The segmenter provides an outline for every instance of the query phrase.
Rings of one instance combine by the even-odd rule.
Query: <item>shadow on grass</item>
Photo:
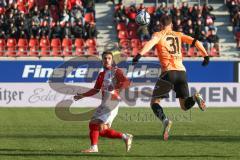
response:
[[[233,143],[234,142],[239,143],[240,141],[240,136],[224,135],[171,135],[169,139],[169,141],[200,141],[219,142],[229,142]],[[26,135],[20,134],[15,134],[13,135],[0,135],[0,139],[2,138],[6,138],[25,139],[40,139],[44,138],[49,139],[87,139],[90,137],[87,135],[48,135],[44,134],[38,135],[30,135],[24,134]],[[162,140],[162,136],[160,135],[135,135],[134,138],[136,141],[139,140]]]
[[[169,141],[201,141],[218,142],[234,142],[239,143],[240,141],[240,136],[234,136],[228,135],[230,136],[216,135],[209,135],[211,136],[205,135],[173,135],[169,137]],[[157,140],[162,140],[162,136],[160,135],[136,135],[135,138],[135,140],[144,140],[148,139]]]
[[[117,157],[121,157],[128,158],[126,157],[133,158],[159,158],[163,157],[168,158],[186,157],[193,157],[191,158],[197,157],[201,158],[205,157],[206,159],[207,157],[214,158],[229,158],[236,157],[238,156],[219,155],[205,155],[207,154],[199,155],[201,154],[197,155],[149,155],[131,154],[132,153],[126,154],[112,154],[100,153],[84,154],[86,153],[72,152],[54,151],[42,150],[14,149],[0,149],[0,157],[2,156],[25,157],[107,157],[112,158]]]
[[[64,135],[60,135],[62,134],[56,135],[49,135],[45,134],[45,135],[43,134],[39,135],[35,135],[19,134],[14,134],[10,135],[0,135],[0,139],[3,138],[9,138],[24,139],[30,139],[35,138],[33,139],[39,138],[39,139],[43,138],[56,139],[71,139],[80,138],[85,139],[90,137],[87,135],[66,135],[68,134]]]

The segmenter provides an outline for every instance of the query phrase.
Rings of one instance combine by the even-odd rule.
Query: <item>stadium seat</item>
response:
[[[87,54],[90,55],[96,55],[97,53],[96,44],[96,40],[94,39],[88,39],[86,40]]]
[[[129,38],[132,39],[137,39],[138,37],[136,31],[137,30],[130,30],[129,33]]]
[[[133,30],[137,31],[138,25],[134,22],[129,22],[127,26],[128,31],[129,30]]]
[[[139,47],[133,47],[132,49],[131,56],[133,56],[133,57],[137,55],[138,54],[140,50]]]
[[[219,53],[220,52],[216,49],[218,48],[212,47],[210,50],[209,56],[216,57],[220,56]]]
[[[53,38],[51,41],[51,55],[54,56],[61,56],[61,40],[58,38]]]
[[[12,38],[8,38],[10,39],[7,39],[7,51],[6,55],[11,57],[15,57],[16,55],[17,43],[16,39]]]
[[[191,57],[195,57],[196,56],[195,52],[195,48],[194,47],[190,47],[187,53],[187,56]]]
[[[84,39],[77,38],[77,40],[76,38],[74,43],[75,47],[75,55],[79,55],[77,56],[82,55],[84,54],[84,42],[85,44]]]
[[[39,41],[35,38],[31,38],[29,41],[29,56],[38,56],[39,54]]]
[[[41,50],[40,55],[43,56],[49,56],[50,54],[50,43],[48,38],[42,38],[40,41],[40,46]]]
[[[119,47],[125,48],[129,48],[129,40],[127,39],[120,39],[119,45],[121,46]]]
[[[149,14],[153,14],[154,13],[156,9],[155,6],[149,6],[148,8],[147,6],[147,11]]]
[[[87,39],[86,42],[86,46],[89,47],[96,47],[96,40],[94,39]]]
[[[91,23],[89,22],[94,22],[94,17],[93,13],[86,13],[84,17],[85,22]]]
[[[131,39],[131,47],[134,48],[141,48],[141,41],[138,39]]]
[[[127,29],[126,24],[123,22],[121,22],[117,24],[117,30],[120,31],[126,31]]]
[[[128,18],[132,20],[136,20],[135,19],[137,15],[137,13],[135,12],[131,12],[128,14]]]
[[[69,56],[72,55],[72,39],[68,38],[64,38],[62,42],[63,51],[63,55],[65,56]]]
[[[187,57],[187,53],[185,47],[182,46],[181,49],[182,55],[183,57]]]
[[[97,55],[98,54],[97,51],[96,47],[89,47],[87,50],[87,55]]]
[[[119,31],[118,36],[119,39],[128,39],[128,32],[126,31]]]
[[[17,55],[20,56],[27,56],[28,50],[28,40],[23,38],[20,38],[18,41],[17,47],[18,45],[18,51]]]
[[[5,52],[6,43],[5,39],[0,39],[0,56],[4,56]]]

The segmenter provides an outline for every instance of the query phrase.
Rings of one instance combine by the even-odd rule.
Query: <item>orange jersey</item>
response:
[[[157,50],[157,54],[160,61],[162,67],[162,71],[175,70],[185,71],[186,70],[182,62],[183,60],[182,51],[181,53],[182,47],[182,33],[173,31],[171,30],[165,30],[158,32],[154,33],[153,38],[158,38],[159,40],[157,44],[155,46]]]

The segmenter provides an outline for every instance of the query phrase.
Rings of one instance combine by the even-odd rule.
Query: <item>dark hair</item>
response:
[[[172,17],[168,15],[163,15],[160,19],[161,24],[165,27],[172,23]]]
[[[106,55],[111,55],[113,58],[113,56],[112,52],[108,51],[104,51],[102,54],[102,58]]]

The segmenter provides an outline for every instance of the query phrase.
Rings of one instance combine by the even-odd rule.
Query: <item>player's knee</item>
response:
[[[152,98],[150,103],[150,107],[151,106],[155,103],[159,104],[160,103],[160,99]]]
[[[189,97],[185,99],[184,104],[184,108],[185,109],[181,108],[186,111],[187,110],[193,107],[195,103],[195,102],[192,97]]]

